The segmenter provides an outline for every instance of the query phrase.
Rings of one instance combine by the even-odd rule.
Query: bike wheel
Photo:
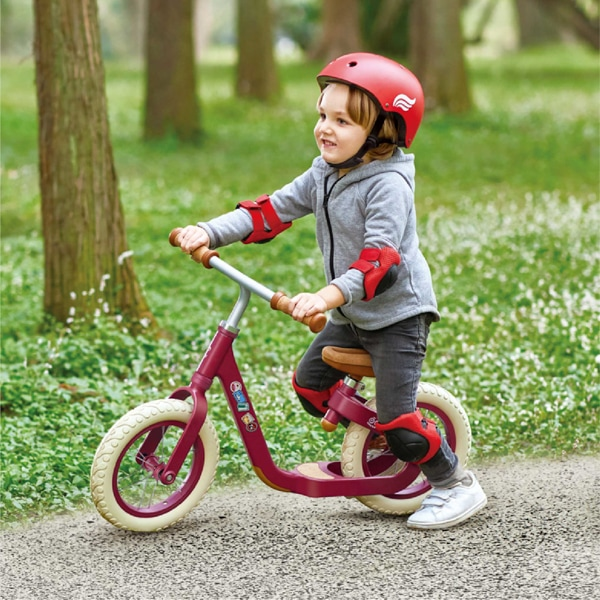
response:
[[[192,407],[190,403],[174,399],[166,399],[146,403],[132,410],[116,422],[104,437],[96,452],[91,469],[91,493],[93,501],[101,516],[118,528],[136,531],[158,531],[176,523],[187,515],[200,501],[213,481],[219,458],[219,446],[216,432],[211,422],[206,419],[174,483],[169,485],[162,484],[155,475],[165,466],[192,413]],[[140,449],[144,441],[151,450],[142,457]]]
[[[346,431],[342,447],[342,473],[348,477],[359,477],[385,475],[390,475],[404,471],[410,483],[407,487],[390,495],[358,496],[356,499],[373,510],[388,514],[408,514],[418,509],[431,487],[420,471],[417,465],[404,462],[396,458],[385,444],[383,448],[377,449],[370,448],[371,442],[374,436],[372,431],[355,423],[351,423]],[[471,431],[467,415],[457,399],[441,387],[432,384],[420,383],[417,395],[417,404],[424,416],[434,420],[463,465],[466,465],[471,443]],[[375,398],[366,403],[371,408],[375,408]]]

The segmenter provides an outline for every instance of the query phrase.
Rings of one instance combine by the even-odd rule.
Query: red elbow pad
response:
[[[292,223],[283,223],[277,214],[268,195],[263,195],[255,201],[246,200],[238,204],[235,208],[244,208],[249,212],[252,219],[253,227],[253,232],[242,241],[244,244],[268,242],[283,231],[291,227]]]
[[[400,263],[400,255],[393,247],[385,247],[381,249],[375,248],[366,248],[362,250],[358,260],[353,263],[350,267],[361,271],[364,275],[364,279],[365,301],[369,301],[377,295],[383,292],[393,285],[397,277],[397,267]]]

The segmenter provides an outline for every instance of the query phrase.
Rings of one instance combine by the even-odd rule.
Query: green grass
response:
[[[466,116],[428,115],[414,145],[418,172],[417,206],[422,247],[431,265],[443,320],[433,327],[423,379],[440,383],[460,398],[470,414],[474,435],[474,460],[500,456],[527,457],[597,452],[600,435],[600,334],[598,90],[597,56],[578,48],[559,47],[470,63],[475,110]],[[268,106],[232,98],[233,67],[208,64],[200,72],[204,135],[200,147],[181,147],[172,140],[145,146],[140,140],[142,73],[133,67],[108,64],[107,85],[115,159],[136,271],[165,337],[131,336],[125,326],[100,314],[92,324],[79,323],[42,335],[43,264],[37,165],[34,77],[32,63],[3,63],[2,72],[2,264],[1,268],[2,334],[2,413],[0,506],[7,521],[78,507],[88,502],[88,473],[95,448],[111,423],[132,406],[167,395],[174,387],[187,383],[215,327],[236,297],[236,288],[216,272],[206,272],[166,243],[171,227],[203,220],[234,207],[238,201],[275,190],[309,166],[315,152],[312,134],[318,65],[285,65],[281,70],[286,92],[280,102]],[[290,374],[313,336],[304,328],[256,301],[245,318],[236,351],[275,458],[285,467],[306,459],[339,456],[342,431],[328,436],[300,410],[290,387]],[[321,286],[324,279],[310,219],[305,219],[270,244],[251,247],[236,245],[222,251],[224,258],[269,286],[292,293]],[[211,389],[211,414],[223,443],[218,484],[249,477],[250,469],[216,385]]]

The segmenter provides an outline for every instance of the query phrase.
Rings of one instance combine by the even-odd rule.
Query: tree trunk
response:
[[[361,51],[363,47],[360,26],[359,0],[322,0],[322,33],[316,46],[310,54],[310,59],[328,62],[344,54]]]
[[[59,321],[66,322],[71,318],[91,316],[99,311],[121,313],[134,323],[144,319],[153,320],[136,279],[126,241],[124,221],[110,141],[96,0],[52,0],[35,0],[35,52],[39,129],[39,161],[45,267],[44,310]]]
[[[8,54],[12,49],[13,43],[13,33],[12,35],[13,27],[12,18],[13,8],[11,4],[8,0],[0,0],[0,8],[1,12],[0,25],[0,54]]]
[[[561,28],[566,29],[582,42],[587,44],[596,50],[600,50],[600,27],[597,12],[595,18],[590,18],[578,4],[576,0],[535,0],[542,9],[548,12]]]
[[[519,39],[519,46],[523,48],[546,44],[559,42],[561,38],[560,29],[544,7],[533,0],[516,0],[516,10],[518,19]]]
[[[145,140],[158,139],[173,135],[184,142],[197,142],[200,137],[200,110],[196,90],[196,80],[193,35],[193,0],[149,0],[146,36],[146,88],[144,134]]]
[[[195,61],[199,64],[204,52],[209,46],[211,42],[211,36],[213,25],[213,5],[211,0],[195,0],[194,14],[193,33],[195,53]]]
[[[460,113],[469,110],[471,106],[471,100],[463,49],[463,39],[460,18],[461,0],[421,0],[413,3],[411,11],[411,63],[412,69],[420,80],[424,90],[427,109],[442,109],[452,113]]]
[[[125,33],[124,34],[128,39],[127,47],[128,51],[128,57],[131,56],[140,61],[143,56],[143,52],[145,40],[145,28],[146,24],[144,20],[146,0],[124,0],[124,13],[126,20],[124,24]]]
[[[498,4],[498,0],[487,0],[482,9],[473,31],[471,35],[463,41],[467,44],[480,44],[484,38],[484,32],[492,20],[494,11]],[[467,2],[463,2],[463,8],[469,3]]]
[[[241,97],[250,97],[265,101],[270,99],[278,93],[280,88],[275,59],[272,28],[272,18],[269,0],[237,0],[237,12],[238,56],[236,90],[237,95]]]
[[[408,31],[408,22],[406,15],[409,9],[410,0],[382,0],[374,22],[370,42],[376,52],[380,51],[385,52],[388,48],[392,51],[400,52],[404,55],[408,49],[406,42]]]

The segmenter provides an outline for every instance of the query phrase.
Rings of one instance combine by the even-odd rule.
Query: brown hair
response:
[[[372,98],[360,89],[353,86],[349,86],[349,91],[347,111],[352,120],[370,132],[380,111]],[[379,138],[392,140],[395,143],[384,143],[368,151],[365,157],[367,160],[384,160],[391,157],[396,147],[398,140],[398,130],[394,118],[388,114],[378,135]]]

